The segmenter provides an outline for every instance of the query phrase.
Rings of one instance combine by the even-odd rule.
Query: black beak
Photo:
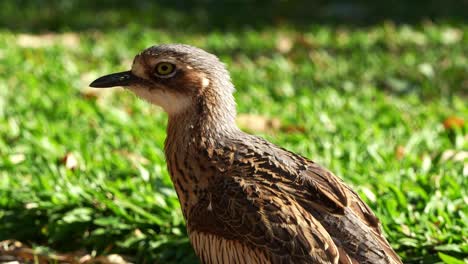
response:
[[[115,73],[103,76],[93,81],[89,86],[97,88],[106,88],[118,86],[129,86],[135,83],[140,79],[134,75],[133,75],[131,71],[127,71],[123,72]]]

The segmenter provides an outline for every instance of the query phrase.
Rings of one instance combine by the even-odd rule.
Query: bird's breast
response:
[[[191,153],[191,152],[178,151],[170,153],[167,157],[168,169],[182,208],[184,215],[187,219],[187,214],[189,210],[202,201],[209,200],[210,196],[208,191],[213,178],[217,175],[216,169],[211,166],[209,162],[203,160],[203,156]]]
[[[216,235],[203,232],[199,232],[195,230],[191,230],[189,236],[193,247],[196,253],[201,259],[202,263],[231,264],[267,264],[271,263],[264,251],[259,248],[253,248],[249,247],[238,240],[230,240]]]

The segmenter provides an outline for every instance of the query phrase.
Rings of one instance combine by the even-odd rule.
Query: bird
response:
[[[236,124],[236,105],[233,94],[235,89],[226,66],[218,57],[202,49],[184,44],[163,44],[150,47],[135,56],[131,70],[102,76],[91,83],[90,87],[101,88],[122,86],[148,102],[161,107],[168,114],[167,133],[164,149],[168,170],[179,200],[185,221],[190,242],[202,263],[242,263],[255,264],[278,263],[389,264],[402,263],[382,233],[380,221],[365,202],[341,179],[325,168],[305,157],[280,147],[260,137],[243,132]]]

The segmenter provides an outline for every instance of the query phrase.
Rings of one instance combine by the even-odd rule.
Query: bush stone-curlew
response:
[[[402,263],[382,234],[378,219],[356,193],[331,172],[308,159],[279,147],[263,139],[240,131],[235,124],[236,109],[233,94],[234,88],[227,70],[217,57],[198,48],[179,44],[152,46],[136,56],[131,70],[98,78],[90,86],[99,88],[118,86],[123,86],[153,104],[161,106],[169,115],[165,153],[170,174],[180,201],[192,245],[203,263],[367,263],[371,264],[388,263]]]

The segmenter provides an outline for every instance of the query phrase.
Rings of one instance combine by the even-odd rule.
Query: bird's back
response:
[[[260,138],[242,133],[234,139],[220,140],[204,146],[192,155],[203,168],[197,171],[212,171],[207,187],[194,189],[191,200],[196,202],[184,209],[191,240],[196,252],[205,263],[397,263],[401,263],[398,257],[382,235],[378,220],[366,204],[347,186],[338,178],[327,170],[307,159],[278,147]]]

